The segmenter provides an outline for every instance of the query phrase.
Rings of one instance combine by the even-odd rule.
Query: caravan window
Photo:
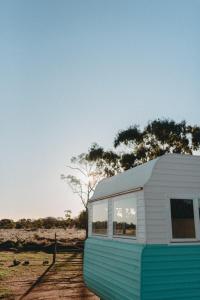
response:
[[[92,217],[92,233],[94,234],[107,235],[108,214],[108,203],[104,201],[105,202],[98,202],[93,204]]]
[[[199,219],[200,217],[200,199],[198,199],[198,203],[199,213]]]
[[[195,226],[194,215],[193,200],[191,199],[171,199],[171,210],[172,230],[172,235],[174,239],[182,239],[195,238]]]
[[[113,210],[114,208],[113,233],[115,235],[137,236],[136,235],[136,200],[137,199],[132,196],[124,199],[114,200],[114,205]]]

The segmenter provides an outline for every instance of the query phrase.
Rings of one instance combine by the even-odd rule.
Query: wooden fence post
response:
[[[56,261],[57,247],[57,236],[55,232],[55,241],[54,245],[53,258],[53,265]]]

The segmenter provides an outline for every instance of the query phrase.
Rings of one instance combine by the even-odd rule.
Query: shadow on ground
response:
[[[83,299],[98,300],[99,298],[90,292],[85,286],[83,281],[82,272],[82,253],[66,253],[63,255],[58,254],[56,263],[49,266],[45,271],[27,290],[24,294],[17,298],[19,300],[41,300],[72,299]]]

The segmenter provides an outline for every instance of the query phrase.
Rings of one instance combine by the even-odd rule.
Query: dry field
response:
[[[61,229],[51,230],[39,230],[35,231],[19,230],[0,230],[0,245],[14,245],[8,250],[0,250],[0,299],[19,300],[36,300],[79,299],[98,300],[99,298],[94,295],[85,287],[82,276],[82,252],[74,252],[69,248],[75,246],[83,241],[86,233],[82,230],[69,229],[67,230]],[[55,230],[58,238],[58,246],[62,245],[60,253],[59,246],[55,265],[52,263],[52,255],[51,251],[44,251],[42,247],[49,250],[48,245],[53,245]],[[41,251],[24,251],[20,245],[25,246],[30,245],[39,245]],[[14,258],[20,263],[16,266],[13,264]]]
[[[61,229],[57,228],[59,229],[42,229],[34,230],[14,229],[0,229],[0,242],[10,240],[16,241],[19,238],[23,240],[26,240],[37,239],[37,237],[49,239],[53,239],[56,232],[58,239],[72,240],[75,239],[84,239],[85,237],[85,231],[83,230],[78,230],[74,228],[70,229]]]
[[[41,229],[35,230],[13,229],[0,229],[0,250],[18,249],[25,250],[46,250],[50,249],[54,242],[55,238],[55,232],[57,236],[58,246],[62,246],[65,247],[73,245],[82,241],[85,239],[85,230],[78,230],[73,228],[71,229]]]
[[[78,230],[74,228],[70,229],[63,229],[57,228],[55,229],[42,229],[32,230],[26,229],[28,230],[22,229],[0,229],[0,243],[10,240],[13,241],[24,240],[29,241],[46,239],[47,241],[50,240],[54,239],[55,234],[56,232],[58,240],[68,241],[77,240],[75,239],[84,240],[85,236],[85,231],[83,230]]]

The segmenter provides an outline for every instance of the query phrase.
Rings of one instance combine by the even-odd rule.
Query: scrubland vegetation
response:
[[[84,229],[86,228],[87,220],[87,215],[86,211],[82,211],[78,216],[78,217],[73,218],[71,217],[71,213],[69,210],[65,218],[60,218],[50,217],[35,219],[25,219],[25,218],[15,221],[11,219],[1,219],[0,222],[0,229],[30,229],[35,230],[41,228],[45,229],[60,228],[71,228],[75,227],[79,229]]]
[[[53,229],[39,229],[35,230],[27,229],[0,229],[0,250],[26,251],[37,251],[42,250],[47,252],[51,252],[54,246],[55,240],[55,232],[57,239],[57,245],[58,249],[67,249],[71,247],[77,247],[83,244],[83,240],[85,239],[85,230],[81,229],[71,228],[61,229],[63,228],[57,228]]]
[[[79,244],[85,239],[85,230],[87,222],[87,215],[85,211],[82,211],[77,218],[71,218],[71,215],[68,213],[65,218],[58,218],[50,217],[37,219],[33,220],[29,219],[21,219],[17,221],[14,221],[10,219],[4,219],[0,220],[0,250],[24,250],[28,251],[37,250],[51,251],[54,245],[55,241],[55,233],[57,238],[57,247],[67,247]]]

